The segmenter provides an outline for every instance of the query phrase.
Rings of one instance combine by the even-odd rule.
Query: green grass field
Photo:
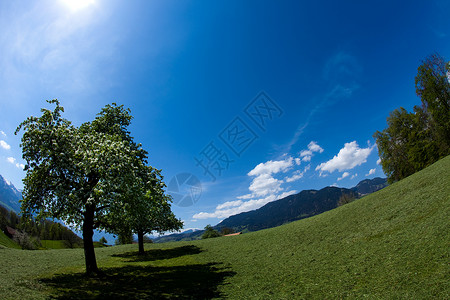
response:
[[[67,248],[65,245],[63,240],[41,240],[41,244],[43,248],[50,249],[63,249]]]
[[[41,244],[44,249],[65,249],[69,248],[65,241],[63,240],[41,240]],[[97,248],[102,247],[106,247],[105,245],[99,242],[94,242],[94,247]],[[72,248],[81,248],[83,247],[77,244]]]
[[[14,249],[0,249],[0,260],[3,266],[0,272],[0,299],[43,299],[47,298],[66,299],[95,298],[114,299],[159,299],[164,298],[199,299],[223,298],[238,299],[339,299],[343,298],[392,299],[450,299],[450,235],[449,231],[450,209],[450,156],[428,168],[378,192],[323,214],[274,228],[232,237],[223,237],[199,241],[158,244],[146,244],[146,256],[137,256],[137,244],[96,249],[98,265],[105,273],[105,277],[88,279],[84,275],[84,258],[82,249],[71,249],[36,251],[25,251]]]

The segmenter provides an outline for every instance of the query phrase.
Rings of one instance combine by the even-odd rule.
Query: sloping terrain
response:
[[[228,263],[237,274],[227,281],[224,291],[232,298],[284,299],[339,298],[343,297],[381,299],[448,299],[450,290],[450,243],[450,156],[403,180],[349,204],[310,218],[294,222],[278,227],[238,236],[199,241],[194,244],[206,248],[209,258]]]
[[[149,299],[160,298],[209,299],[219,297],[234,299],[350,299],[450,299],[450,249],[449,244],[450,196],[450,156],[421,171],[380,191],[325,213],[277,227],[231,237],[222,237],[196,241],[158,244],[146,244],[146,256],[137,256],[137,245],[120,246],[96,249],[99,267],[105,270],[106,277],[98,279],[88,279],[84,276],[83,249],[39,251],[25,251],[13,249],[0,249],[0,262],[9,266],[0,273],[0,294],[5,299],[21,297],[41,299],[51,297],[68,299],[110,297]]]

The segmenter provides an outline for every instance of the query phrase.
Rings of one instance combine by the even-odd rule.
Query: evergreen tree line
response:
[[[400,180],[430,165],[440,159],[450,154],[450,63],[437,53],[426,57],[418,68],[418,72],[415,79],[416,93],[421,98],[421,105],[414,107],[413,112],[408,112],[405,108],[401,107],[393,111],[387,119],[387,128],[382,131],[375,132],[374,136],[377,144],[382,167],[390,183]]]
[[[9,211],[1,205],[0,208],[0,228],[5,234],[16,242],[25,249],[34,249],[42,247],[41,240],[63,240],[66,247],[71,248],[80,247],[83,243],[81,238],[68,228],[61,224],[47,219],[36,221],[32,218],[18,215],[13,211]]]

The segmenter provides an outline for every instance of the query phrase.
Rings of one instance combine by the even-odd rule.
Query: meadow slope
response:
[[[0,276],[0,295],[4,298],[110,298],[113,294],[117,298],[155,299],[160,298],[203,299],[224,297],[234,299],[333,299],[346,297],[376,299],[450,299],[450,244],[449,222],[450,212],[450,155],[422,171],[373,194],[323,214],[278,227],[232,237],[223,237],[206,240],[147,245],[145,256],[137,256],[137,245],[120,246],[96,249],[99,266],[105,271],[106,277],[89,279],[83,276],[83,249],[38,251],[23,251],[15,249],[0,249],[0,261],[2,265]]]

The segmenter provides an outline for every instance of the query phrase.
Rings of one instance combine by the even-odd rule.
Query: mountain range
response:
[[[225,228],[231,228],[236,232],[243,231],[241,232],[255,231],[263,229],[270,228],[301,219],[313,216],[337,207],[340,198],[344,195],[354,198],[359,198],[388,186],[386,178],[377,178],[371,179],[367,179],[360,182],[354,187],[349,189],[334,187],[326,187],[320,190],[305,190],[293,195],[268,203],[259,209],[230,216],[213,227],[217,230]],[[0,204],[8,209],[20,213],[20,202],[22,195],[18,189],[0,175]],[[161,236],[154,239],[155,242],[161,242],[199,239],[203,233],[203,230],[189,230],[184,232]]]
[[[367,179],[360,182],[354,187],[349,189],[334,187],[326,187],[320,190],[305,190],[293,195],[268,203],[259,209],[230,216],[213,227],[218,230],[225,228],[230,228],[237,232],[243,232],[254,231],[279,226],[294,221],[313,216],[335,208],[337,207],[340,199],[343,195],[356,199],[377,191],[387,186],[387,179],[378,177],[373,179]],[[203,230],[199,231],[187,232],[162,236],[155,239],[155,242],[161,242],[198,239],[203,234]]]
[[[10,210],[12,210],[17,213],[21,212],[20,211],[20,205],[19,200],[23,199],[22,198],[22,193],[15,186],[0,175],[0,205],[1,205]]]

